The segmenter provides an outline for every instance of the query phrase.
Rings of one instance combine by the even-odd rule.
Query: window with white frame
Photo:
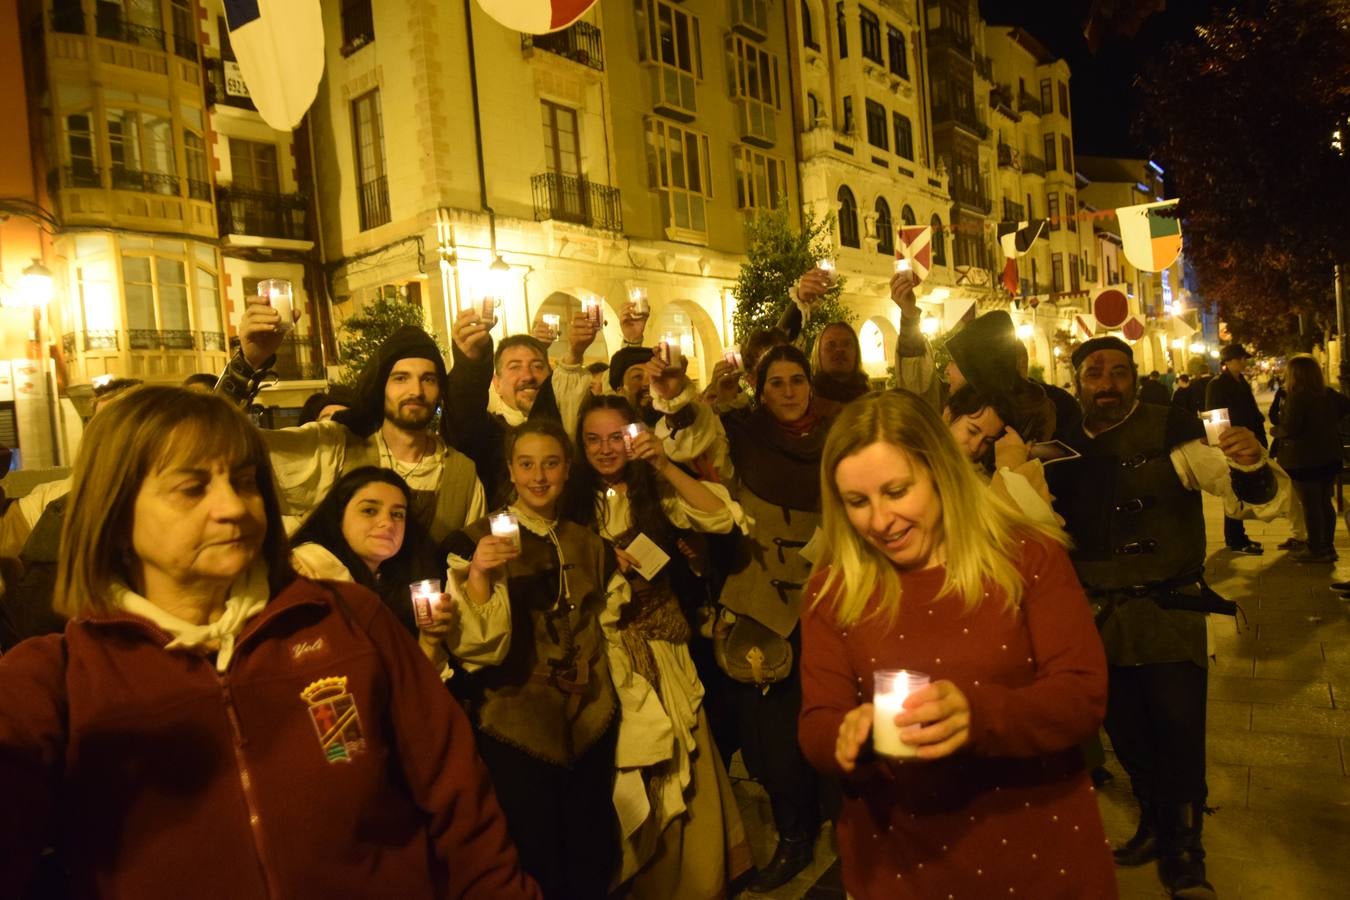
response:
[[[732,95],[740,99],[741,131],[743,135],[773,143],[775,114],[780,101],[777,59],[756,44],[737,35],[730,37],[730,61],[733,68],[730,87]]]
[[[658,118],[648,118],[646,122],[646,150],[650,186],[660,192],[663,218],[666,228],[692,232],[707,232],[706,201],[712,194],[708,137],[704,135]]]
[[[122,269],[126,314],[125,320],[129,349],[193,349],[188,299],[187,271],[184,259],[153,255],[122,253]]]
[[[102,183],[98,163],[97,148],[91,114],[87,111],[66,115],[65,120],[66,141],[69,169],[67,182],[72,186],[99,187]]]
[[[746,146],[737,146],[734,151],[734,165],[736,181],[738,207],[742,209],[773,209],[786,199],[786,167],[784,161]]]
[[[665,0],[645,0],[645,21],[639,48],[640,59],[651,64],[651,85],[657,106],[692,113],[696,111],[695,84],[703,76],[699,24],[698,18]]]

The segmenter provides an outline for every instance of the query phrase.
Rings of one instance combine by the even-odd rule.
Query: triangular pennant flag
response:
[[[1011,258],[1025,254],[1044,231],[1047,223],[1046,219],[1035,219],[1016,222],[1001,222],[997,224],[997,235],[1006,257]]]
[[[1156,272],[1165,269],[1175,261],[1180,253],[1182,244],[1180,220],[1173,215],[1161,215],[1161,211],[1172,213],[1178,201],[1174,199],[1159,202],[1119,208],[1116,211],[1125,258],[1140,271]]]
[[[573,23],[593,5],[597,0],[478,0],[480,7],[492,18],[509,29],[530,34],[542,34],[566,28]]]
[[[910,262],[911,270],[921,283],[931,271],[931,248],[932,226],[916,226],[914,227],[898,227],[897,232],[897,244],[901,255]]]
[[[279,131],[290,132],[297,126],[315,98],[324,68],[324,34],[319,0],[224,0],[229,40],[251,100],[266,124]]]
[[[1019,287],[1019,276],[1017,263],[1014,258],[1008,258],[1002,274],[1002,284],[1010,294],[1016,295]]]
[[[949,331],[959,323],[969,318],[973,318],[976,307],[976,301],[972,298],[959,297],[946,299],[943,304],[943,331]]]

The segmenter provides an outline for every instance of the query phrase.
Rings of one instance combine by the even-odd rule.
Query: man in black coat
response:
[[[1268,446],[1264,418],[1258,407],[1251,387],[1244,373],[1250,354],[1240,343],[1233,343],[1223,348],[1221,355],[1221,371],[1210,381],[1205,394],[1205,409],[1227,408],[1231,425],[1250,429],[1263,447]],[[1263,551],[1261,544],[1248,538],[1242,520],[1224,518],[1224,536],[1227,547],[1237,552],[1252,555],[1260,555]]]

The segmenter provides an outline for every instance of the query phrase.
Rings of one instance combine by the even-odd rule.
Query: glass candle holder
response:
[[[917,755],[917,747],[906,743],[900,737],[900,727],[895,724],[894,719],[903,709],[903,703],[910,694],[930,684],[930,675],[910,670],[898,669],[874,670],[874,691],[873,698],[874,712],[872,736],[874,750],[880,755],[896,758],[909,758]]]
[[[258,283],[257,290],[258,296],[265,298],[270,306],[277,311],[280,317],[279,330],[283,334],[288,332],[294,327],[293,304],[293,284],[287,279],[265,279]]]
[[[420,627],[425,627],[432,624],[442,596],[441,590],[442,586],[440,579],[428,579],[417,581],[410,584],[411,599],[415,622]]]
[[[518,520],[515,514],[507,509],[489,516],[489,525],[491,534],[496,537],[508,538],[517,550],[521,549],[520,533]]]

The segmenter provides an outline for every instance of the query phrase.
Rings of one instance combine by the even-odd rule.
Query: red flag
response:
[[[910,261],[911,269],[920,283],[927,277],[932,267],[931,254],[931,244],[932,230],[931,226],[916,226],[912,227],[899,227],[897,231],[899,254]]]
[[[1017,295],[1019,286],[1019,276],[1017,264],[1015,258],[1010,258],[1007,259],[1002,275],[1002,284],[1011,294]]]

